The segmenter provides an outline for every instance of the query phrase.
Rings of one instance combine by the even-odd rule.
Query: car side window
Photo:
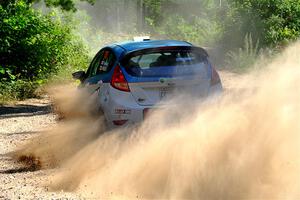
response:
[[[110,70],[115,62],[115,57],[114,53],[110,50],[106,50],[108,49],[100,51],[98,55],[93,62],[92,62],[90,71],[89,72],[89,77],[91,77],[100,74],[104,74],[110,71]]]

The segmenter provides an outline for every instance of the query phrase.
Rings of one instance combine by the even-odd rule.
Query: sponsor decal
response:
[[[119,108],[115,109],[115,114],[131,114],[131,110],[129,109],[117,109]]]

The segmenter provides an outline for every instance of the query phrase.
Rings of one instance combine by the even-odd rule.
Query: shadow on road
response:
[[[38,115],[42,115],[47,114],[51,112],[51,105],[47,104],[43,105],[39,105],[21,104],[17,104],[19,105],[11,106],[0,106],[0,119],[2,118],[21,117],[31,116]]]
[[[18,173],[27,172],[31,172],[39,170],[38,168],[37,170],[37,168],[33,166],[28,166],[30,167],[24,167],[9,169],[5,170],[1,170],[0,173],[1,174],[11,174]]]

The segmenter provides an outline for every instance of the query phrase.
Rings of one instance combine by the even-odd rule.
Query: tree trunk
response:
[[[143,1],[144,0],[137,0],[137,30],[138,32],[142,32],[145,26],[145,5]]]

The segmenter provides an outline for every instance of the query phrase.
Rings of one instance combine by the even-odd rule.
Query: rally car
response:
[[[103,111],[108,127],[119,127],[142,122],[150,109],[167,106],[170,98],[177,94],[183,94],[188,91],[197,97],[201,98],[206,97],[213,93],[222,91],[222,84],[218,73],[209,60],[208,54],[203,48],[194,46],[190,43],[184,41],[168,40],[151,40],[147,40],[118,43],[107,46],[101,49],[95,56],[86,72],[80,71],[73,73],[73,77],[81,81],[80,87],[86,89],[92,94],[97,96],[97,105]]]

